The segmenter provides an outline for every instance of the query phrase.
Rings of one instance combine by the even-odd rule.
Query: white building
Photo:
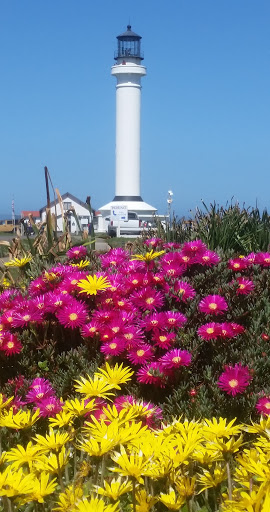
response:
[[[93,220],[93,216],[90,215],[89,207],[87,203],[80,200],[73,195],[68,192],[62,195],[63,207],[63,211],[70,233],[75,234],[79,232],[80,230],[89,229],[89,226]],[[58,199],[50,203],[50,208],[51,214],[55,215],[57,222],[57,231],[63,231],[63,216],[61,208]],[[46,212],[47,206],[44,206],[40,211],[41,218],[41,222],[46,221]],[[75,221],[77,216],[78,221],[79,222]]]
[[[106,231],[106,224],[105,219],[111,212],[112,206],[121,204],[126,205],[129,211],[135,211],[141,220],[151,220],[153,216],[156,212],[156,208],[144,202],[141,197],[140,186],[140,122],[141,100],[141,78],[146,75],[146,69],[142,64],[143,56],[141,50],[141,36],[133,32],[128,24],[127,31],[117,37],[118,45],[115,56],[116,64],[112,67],[111,74],[117,79],[116,90],[116,153],[115,176],[115,197],[112,201],[99,209],[100,214],[98,220],[98,231]]]

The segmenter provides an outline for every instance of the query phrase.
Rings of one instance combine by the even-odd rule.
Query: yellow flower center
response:
[[[132,284],[138,284],[138,280],[137,279],[133,279],[135,280],[132,280]]]
[[[118,289],[115,287],[111,286],[110,290],[113,292],[114,292]]]
[[[246,288],[246,285],[242,283],[240,285],[239,283],[239,288],[242,289]]]
[[[269,410],[270,408],[270,402],[268,402],[264,405],[267,410]]]
[[[217,308],[217,304],[215,303],[210,303],[209,305],[209,309],[214,310],[218,309]]]
[[[182,258],[184,262],[187,262],[191,259],[187,256],[183,256],[183,258]]]
[[[174,270],[176,269],[170,269],[167,271],[168,275],[174,275],[176,271]]]
[[[179,290],[179,294],[185,294],[185,289],[181,288]]]
[[[167,340],[167,336],[159,336],[159,340],[162,342],[165,342]]]
[[[234,388],[238,386],[238,380],[234,379],[233,379],[229,381],[229,386],[232,388]]]
[[[118,346],[117,345],[116,343],[112,343],[108,346],[112,349],[114,349]]]
[[[46,407],[46,409],[50,411],[54,410],[54,405],[52,404],[47,404]]]
[[[156,324],[157,326],[158,322],[157,320],[153,320],[149,323],[151,323],[151,325],[155,326]]]
[[[204,256],[201,258],[205,261],[209,261],[210,259],[210,257],[208,256]]]
[[[115,261],[111,261],[111,265],[116,266],[117,262]]]
[[[14,342],[10,341],[7,343],[7,347],[11,349],[12,348],[14,347]]]
[[[112,331],[115,333],[119,332],[120,328],[119,326],[116,326],[112,328]]]
[[[270,258],[265,258],[264,261],[268,263],[270,262]]]
[[[10,324],[13,320],[12,316],[9,316],[7,319],[7,320]]]
[[[57,301],[53,304],[56,306],[60,306],[64,303],[61,301]]]
[[[239,268],[240,266],[240,264],[238,263],[234,263],[234,268]]]
[[[144,355],[145,353],[146,352],[142,349],[141,349],[137,351],[137,355],[140,357]]]
[[[153,304],[154,302],[154,298],[152,297],[150,297],[146,299],[146,303],[149,304]]]
[[[41,392],[36,395],[36,396],[38,399],[43,398],[44,394],[44,393]]]
[[[125,305],[124,301],[118,301],[118,304],[120,307]]]
[[[61,294],[65,294],[64,295],[68,293],[67,290],[63,290],[62,289]]]
[[[113,302],[113,299],[111,298],[107,298],[105,301],[106,304],[109,304]]]
[[[132,339],[133,338],[133,334],[131,333],[126,333],[128,334],[124,334],[124,337],[128,340]]]
[[[24,315],[23,318],[23,320],[28,321],[30,319],[30,315]]]
[[[173,358],[172,361],[174,363],[179,363],[181,361],[181,357],[179,356],[177,356]]]
[[[96,327],[90,327],[89,330],[89,332],[96,332],[97,328],[96,330]]]
[[[71,321],[75,321],[78,317],[79,316],[75,313],[71,313],[69,316],[69,318]]]
[[[207,334],[211,334],[214,333],[214,328],[207,328],[206,330]]]
[[[73,279],[71,282],[72,285],[76,285],[78,281],[77,279]]]
[[[168,318],[168,323],[171,324],[175,324],[176,320],[175,318]]]
[[[74,254],[78,255],[80,251],[78,250],[74,250]]]

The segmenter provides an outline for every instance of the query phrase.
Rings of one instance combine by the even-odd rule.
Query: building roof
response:
[[[140,36],[131,30],[131,25],[128,25],[127,27],[127,31],[126,31],[118,36],[117,37],[118,40],[122,40],[128,39],[126,40],[133,39],[131,40],[141,39],[141,36]]]
[[[63,201],[67,198],[69,198],[71,199],[78,204],[88,209],[88,207],[87,203],[82,201],[70,193],[68,191],[61,196]],[[49,207],[52,207],[59,203],[58,198],[57,199],[51,202],[50,203]],[[40,211],[40,214],[46,210],[47,206],[47,205],[43,207],[42,207]]]
[[[21,215],[22,219],[24,217],[29,217],[27,216],[31,215],[35,218],[40,218],[40,212],[38,211],[34,211],[28,210],[26,211],[21,211]]]

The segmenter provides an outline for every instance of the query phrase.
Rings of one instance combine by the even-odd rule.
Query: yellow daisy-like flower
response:
[[[207,439],[212,440],[223,437],[228,438],[231,436],[239,434],[243,429],[243,425],[234,425],[236,418],[227,423],[227,419],[221,417],[217,419],[212,417],[212,420],[204,419],[205,426],[204,424],[203,430],[204,434]]]
[[[40,503],[44,503],[44,497],[53,493],[55,490],[58,484],[57,483],[57,479],[55,478],[50,481],[50,476],[48,473],[42,472],[39,476],[39,477],[34,480],[33,490],[30,496],[30,500],[37,501]]]
[[[12,401],[14,397],[13,396],[9,398],[6,400],[4,400],[4,398],[2,394],[0,394],[0,412],[3,408],[4,410]],[[1,326],[0,329],[1,330],[2,330]]]
[[[19,267],[19,268],[23,267],[27,264],[32,260],[32,257],[30,256],[28,257],[24,257],[20,259],[21,258],[15,258],[11,260],[8,262],[4,263],[5,266],[10,267]]]
[[[107,278],[108,277],[98,277],[95,275],[93,276],[89,275],[84,279],[80,280],[77,286],[81,288],[81,291],[78,293],[85,293],[88,295],[96,295],[98,291],[101,291],[111,287],[109,286],[111,286]]]
[[[11,284],[10,281],[7,280],[9,279],[3,278],[2,282],[1,283],[2,287],[5,289],[9,288],[10,286],[11,288]]]
[[[185,503],[185,499],[184,498],[180,496],[176,496],[176,495],[175,491],[171,488],[170,487],[170,491],[168,494],[162,493],[161,492],[159,500],[170,510],[179,510],[181,506]]]
[[[85,268],[90,265],[90,262],[87,260],[82,260],[78,263],[72,263],[71,266],[81,268]]]
[[[100,379],[96,374],[93,379],[87,374],[88,379],[81,377],[81,380],[74,380],[77,384],[74,389],[78,392],[86,395],[86,398],[93,397],[98,397],[106,399],[110,399],[110,397],[115,395],[110,391],[118,386],[112,384],[108,384],[104,379]]]
[[[108,384],[111,384],[120,389],[119,384],[123,384],[129,381],[134,373],[135,372],[128,367],[123,367],[123,362],[119,367],[117,362],[112,368],[106,361],[105,368],[99,368],[95,375],[97,375],[107,381]]]
[[[54,453],[47,454],[39,457],[37,461],[36,466],[37,470],[42,471],[44,471],[50,473],[58,473],[60,469],[62,470],[68,463],[69,462],[70,450],[66,450],[64,446],[59,453],[57,455]]]
[[[121,444],[120,449],[120,453],[115,452],[111,455],[111,459],[120,467],[114,467],[108,468],[114,472],[118,472],[122,476],[126,476],[131,477],[137,480],[140,484],[144,484],[144,481],[142,477],[149,468],[150,464],[150,460],[146,458],[142,452],[137,453],[133,452],[127,452]]]
[[[199,476],[199,482],[204,486],[200,489],[199,493],[200,493],[209,488],[214,488],[216,487],[227,479],[227,475],[226,468],[220,464],[218,464],[213,468],[215,469],[208,470],[204,469],[203,474]]]
[[[97,486],[95,486],[96,492],[101,495],[105,496],[115,501],[122,495],[128,492],[132,492],[132,482],[126,480],[123,482],[119,478],[117,479],[113,478],[109,484],[105,479],[104,484],[104,488]]]
[[[71,435],[67,433],[61,433],[55,432],[51,428],[48,435],[44,436],[37,434],[35,438],[34,439],[37,443],[38,448],[40,453],[46,453],[50,451],[52,451],[59,452],[66,443],[71,440]]]
[[[25,448],[21,445],[17,445],[17,446],[6,453],[6,459],[8,462],[12,462],[11,467],[16,470],[25,464],[28,464],[30,470],[32,469],[33,463],[37,458],[37,454],[38,450],[37,446],[30,441]]]
[[[30,411],[26,411],[20,410],[15,414],[13,414],[13,410],[11,408],[8,412],[0,416],[0,426],[18,430],[30,427],[39,419],[39,408],[33,413]]]
[[[57,507],[53,508],[53,511],[64,512],[74,510],[74,506],[80,501],[83,496],[83,490],[80,486],[76,487],[75,488],[73,484],[66,488],[64,493],[60,493],[59,496],[59,500],[57,503]]]
[[[74,400],[70,400],[65,402],[63,409],[64,412],[69,412],[72,417],[76,416],[77,417],[83,416],[87,413],[96,409],[98,407],[95,405],[95,401],[94,399],[89,402],[85,404],[85,400],[80,401],[76,397]]]
[[[50,425],[53,429],[53,427],[57,427],[60,428],[68,425],[72,425],[73,423],[72,418],[75,416],[70,412],[66,412],[63,407],[63,410],[56,414],[55,418],[49,418]]]
[[[131,260],[133,261],[136,260],[144,261],[148,262],[160,256],[166,252],[164,250],[156,252],[153,251],[153,248],[152,250],[144,254],[137,254],[133,255]]]

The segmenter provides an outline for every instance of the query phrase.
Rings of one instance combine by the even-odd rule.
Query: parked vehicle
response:
[[[126,220],[111,220],[110,218],[110,221],[108,225],[108,232],[109,236],[114,237],[118,234],[117,233],[118,225],[120,228],[120,236],[123,235],[140,235],[142,230],[142,226],[141,221],[138,216],[136,212],[128,211],[128,219]],[[120,222],[120,227],[119,225]]]

